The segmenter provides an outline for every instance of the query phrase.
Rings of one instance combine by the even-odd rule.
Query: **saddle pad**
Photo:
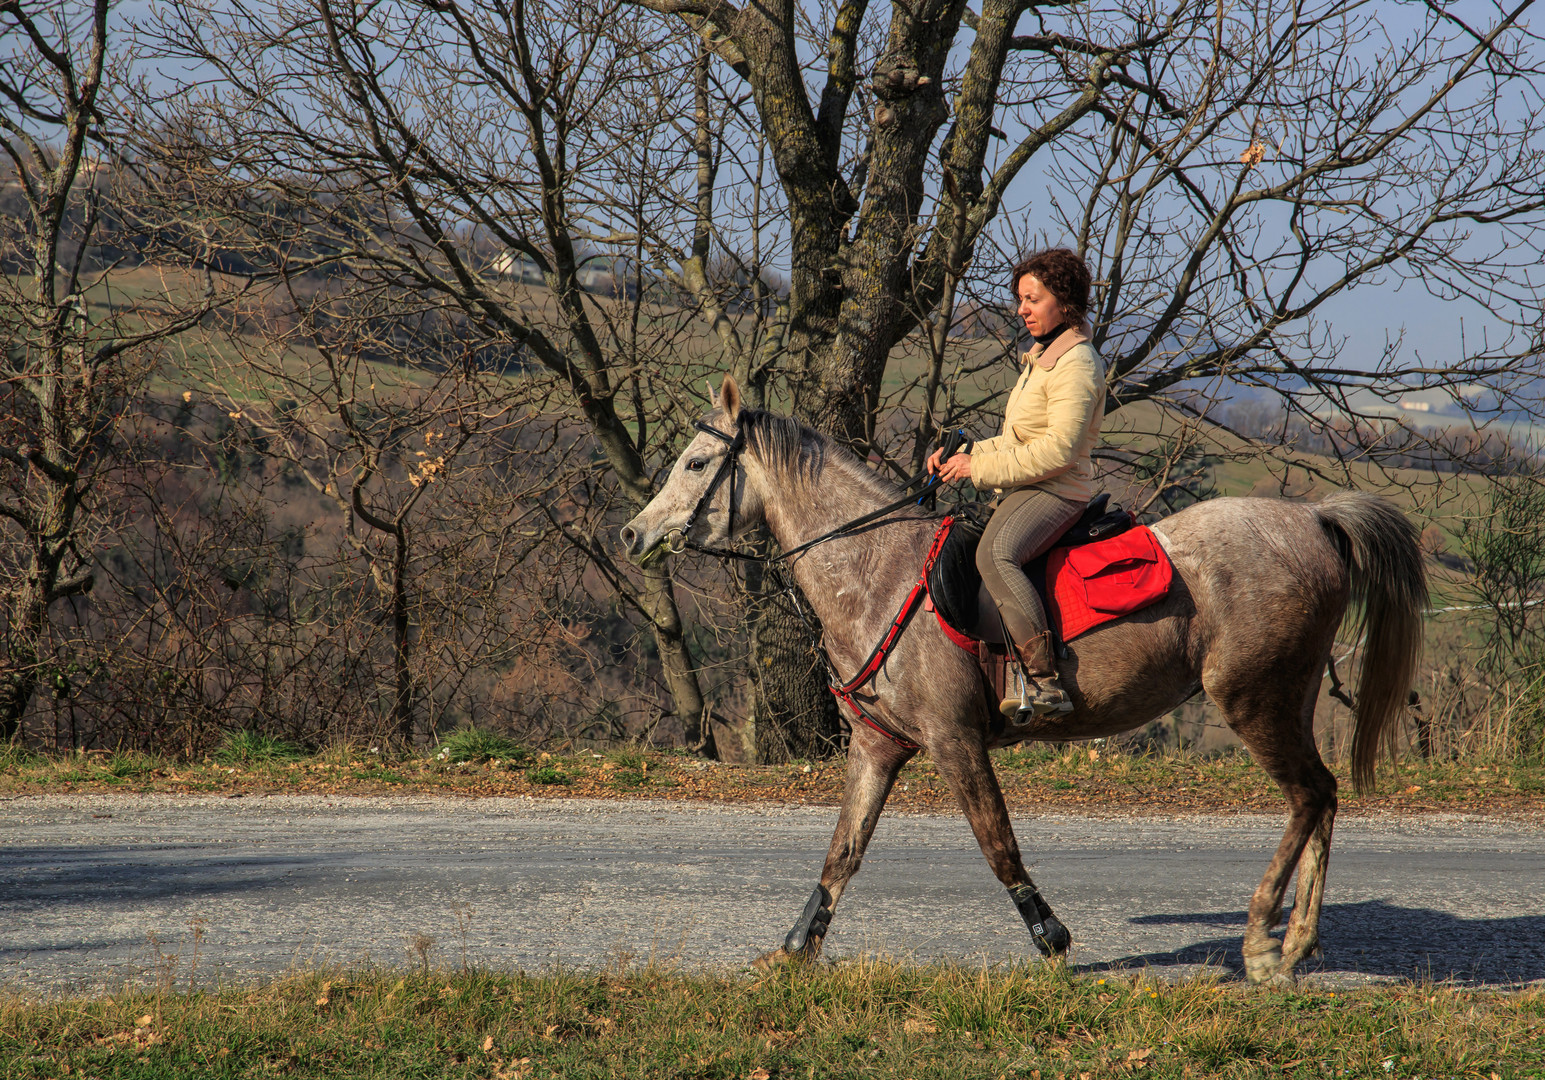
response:
[[[1149,527],[1135,527],[1109,539],[1071,548],[1056,548],[1048,554],[1046,568],[1049,615],[1059,639],[1067,642],[1103,623],[1138,610],[1166,597],[1172,578],[1172,567]]]

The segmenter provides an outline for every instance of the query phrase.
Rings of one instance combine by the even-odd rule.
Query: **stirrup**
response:
[[[1006,687],[1006,696],[1000,701],[999,710],[1001,715],[1012,721],[1024,709],[1027,691],[1025,678],[1021,670],[1016,665],[1013,671],[1013,678],[1017,688],[1017,693],[1011,688]]]
[[[1074,704],[1054,677],[1038,680],[1033,680],[1019,707],[1011,719],[1016,726],[1024,726],[1041,716],[1066,714],[1074,710]]]

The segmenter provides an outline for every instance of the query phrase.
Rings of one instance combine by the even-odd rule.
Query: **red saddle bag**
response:
[[[1172,566],[1150,528],[1137,526],[1106,540],[1071,548],[1053,549],[1048,556],[1046,569],[1049,615],[1060,640],[1069,641],[1101,624],[1140,609],[1166,597],[1172,580]]]

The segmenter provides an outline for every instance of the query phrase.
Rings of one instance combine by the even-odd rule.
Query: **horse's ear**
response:
[[[732,423],[737,422],[741,408],[741,404],[739,388],[732,376],[727,374],[722,381],[717,402],[718,407],[723,411],[727,419]]]

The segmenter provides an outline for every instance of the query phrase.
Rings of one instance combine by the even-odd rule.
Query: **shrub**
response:
[[[467,727],[456,730],[441,740],[439,749],[434,756],[436,760],[451,762],[468,762],[477,763],[493,760],[500,760],[518,764],[531,758],[531,752],[519,744],[503,736],[476,728]]]

